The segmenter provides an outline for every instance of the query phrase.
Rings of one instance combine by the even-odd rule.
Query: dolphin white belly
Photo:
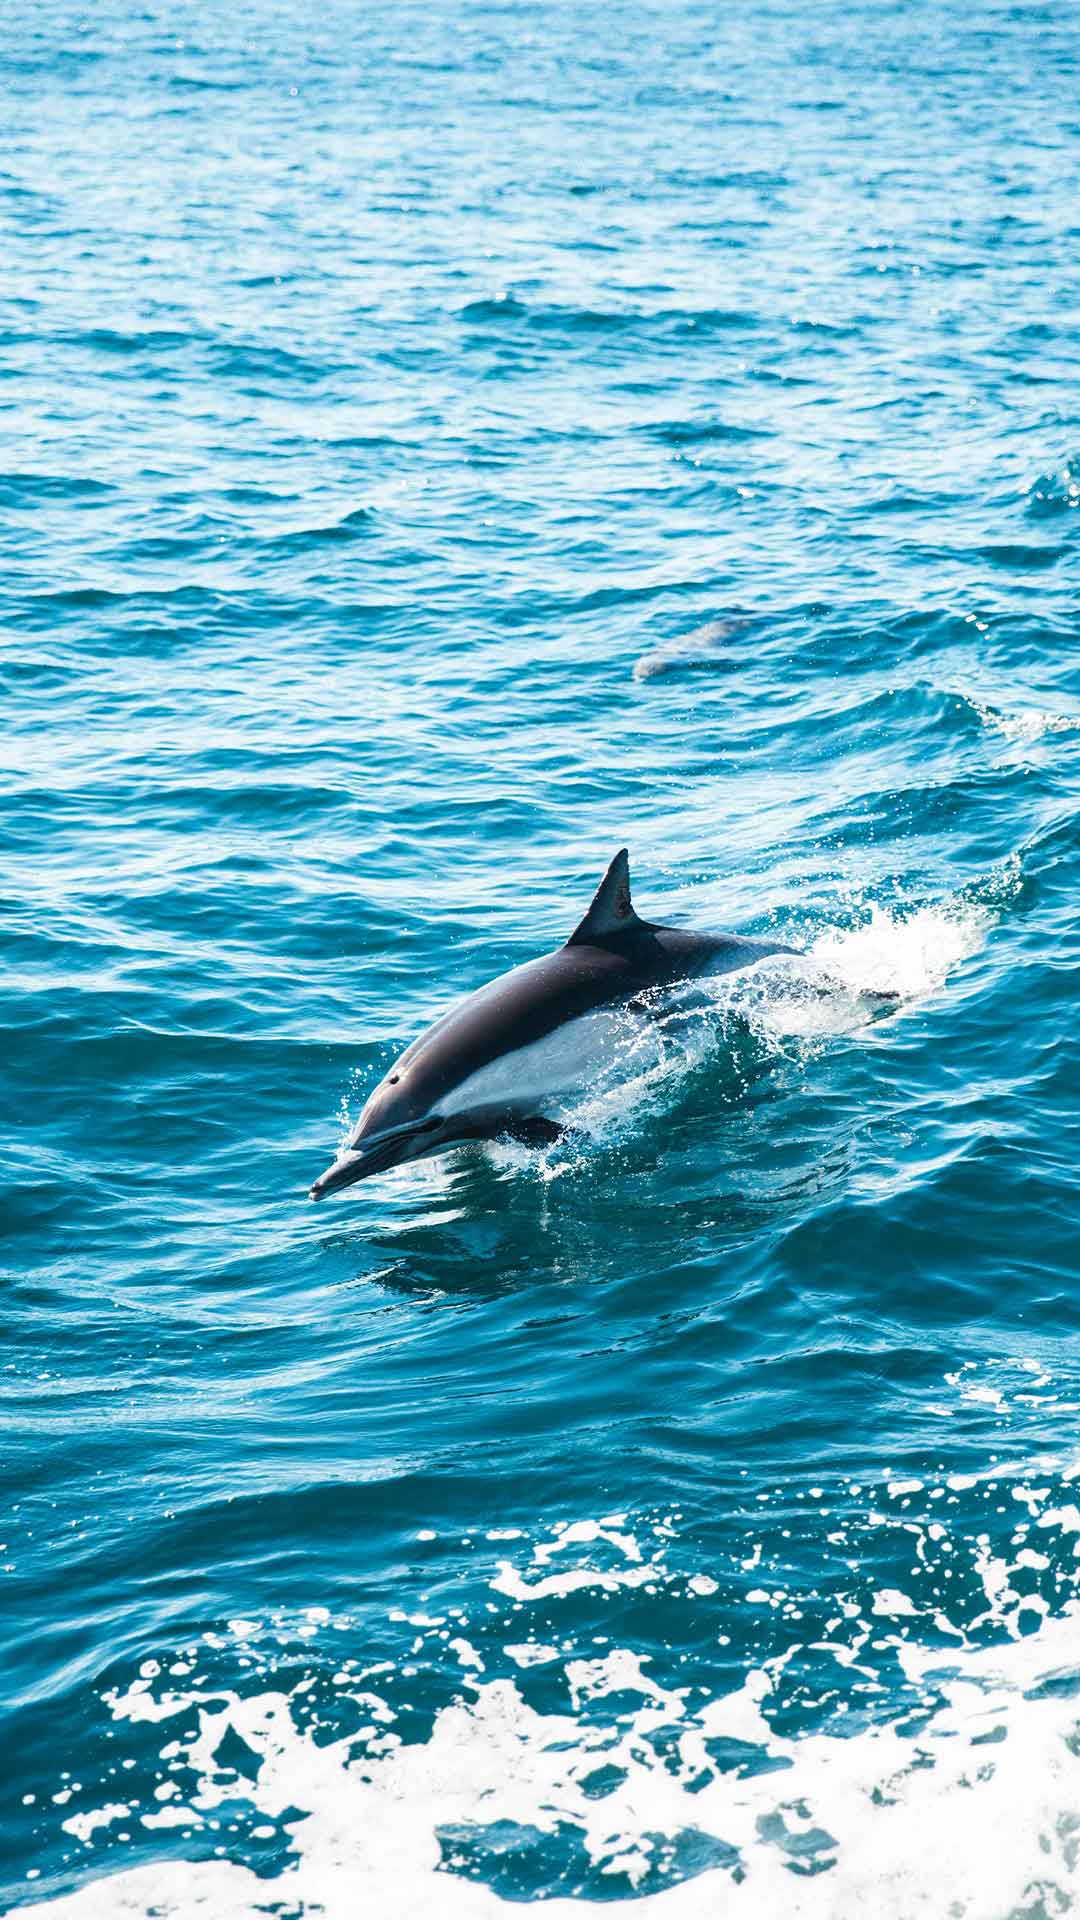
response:
[[[590,1090],[626,1049],[638,1017],[624,1009],[597,1009],[566,1023],[535,1042],[495,1058],[460,1083],[439,1104],[447,1118],[475,1111],[509,1109],[521,1114],[549,1114],[567,1101]]]

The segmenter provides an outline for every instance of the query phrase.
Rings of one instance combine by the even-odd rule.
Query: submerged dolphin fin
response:
[[[584,944],[641,926],[631,900],[628,853],[625,848],[618,852],[612,861],[585,916],[571,935],[565,945]]]

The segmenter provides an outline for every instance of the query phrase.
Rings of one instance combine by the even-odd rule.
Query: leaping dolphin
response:
[[[585,916],[561,948],[510,970],[468,996],[410,1045],[371,1094],[345,1148],[309,1190],[313,1200],[403,1162],[436,1155],[462,1142],[509,1136],[536,1146],[555,1141],[563,1130],[546,1110],[587,1082],[588,1020],[600,1010],[631,1007],[655,990],[700,976],[733,972],[769,955],[798,952],[790,946],[655,924],[640,919],[632,904],[627,850],[616,853]]]

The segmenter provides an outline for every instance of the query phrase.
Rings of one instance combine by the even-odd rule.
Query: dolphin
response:
[[[761,623],[762,617],[736,607],[727,615],[713,619],[679,637],[664,642],[635,662],[632,676],[635,681],[644,681],[679,671],[705,668],[719,671],[734,668],[736,656],[727,649],[727,643]]]
[[[797,953],[794,947],[652,923],[638,917],[632,903],[627,849],[614,856],[588,910],[565,944],[504,974],[475,991],[437,1021],[402,1053],[369,1097],[346,1146],[309,1190],[314,1200],[404,1162],[434,1156],[464,1142],[509,1137],[537,1147],[555,1141],[564,1130],[547,1110],[587,1083],[589,1055],[612,1036],[598,1016],[609,1010],[650,1012],[648,997],[659,989],[701,976],[730,973],[771,955]]]

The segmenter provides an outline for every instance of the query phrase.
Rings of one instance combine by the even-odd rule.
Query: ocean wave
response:
[[[474,1532],[491,1597],[474,1620],[441,1589],[422,1608],[389,1610],[388,1627],[411,1653],[359,1658],[348,1604],[240,1616],[143,1662],[103,1692],[119,1752],[140,1753],[139,1769],[96,1790],[60,1790],[61,1823],[83,1859],[114,1858],[137,1835],[164,1855],[33,1907],[57,1920],[101,1914],[256,1914],[271,1900],[344,1911],[361,1891],[389,1916],[424,1910],[494,1916],[527,1878],[555,1913],[576,1914],[581,1899],[634,1895],[635,1911],[697,1916],[718,1899],[735,1911],[831,1915],[862,1898],[897,1916],[946,1898],[971,1920],[1023,1911],[1035,1887],[1060,1902],[1076,1892],[1069,1808],[1075,1684],[1075,1536],[1080,1526],[1068,1464],[1046,1458],[974,1475],[899,1473],[867,1489],[825,1474],[796,1488],[788,1517],[796,1534],[819,1507],[830,1515],[837,1562],[854,1550],[871,1565],[827,1594],[779,1569],[765,1550],[774,1495],[759,1506],[740,1542],[703,1561],[690,1553],[678,1513],[596,1512],[532,1536],[514,1524]],[[700,1683],[725,1650],[685,1671],[627,1637],[638,1598],[660,1592],[696,1637],[741,1611],[758,1653],[738,1683]],[[1055,1382],[1035,1364],[983,1381],[974,1365],[940,1382],[944,1401],[981,1413],[1039,1399]],[[421,1716],[404,1702],[420,1650],[441,1669],[440,1696]],[[567,1621],[604,1602],[616,1631],[584,1645],[566,1641]],[[203,1837],[231,1834],[231,1862],[201,1859]],[[421,1528],[418,1551],[441,1558],[439,1529]],[[926,1831],[950,1834],[946,1849],[925,1846]],[[1002,1551],[1002,1496],[1013,1539]]]

